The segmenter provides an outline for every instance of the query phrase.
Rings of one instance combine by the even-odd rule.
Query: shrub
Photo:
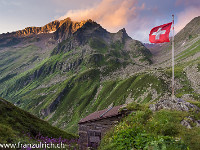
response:
[[[135,110],[126,117],[115,127],[109,132],[105,135],[101,142],[99,149],[104,150],[114,150],[112,149],[121,150],[135,150],[133,149],[144,150],[188,150],[190,146],[190,148],[195,150],[200,148],[200,145],[198,141],[195,141],[195,138],[199,139],[198,133],[200,132],[195,129],[196,133],[195,132],[191,132],[179,123],[185,118],[185,117],[189,115],[189,112],[184,112],[165,110],[161,110],[154,113],[148,109],[145,105],[135,104],[137,103],[132,103],[127,106],[127,110]]]

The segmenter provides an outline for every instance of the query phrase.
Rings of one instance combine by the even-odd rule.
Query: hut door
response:
[[[101,131],[93,130],[89,130],[88,133],[88,147],[90,147],[97,148],[100,143],[101,139]]]

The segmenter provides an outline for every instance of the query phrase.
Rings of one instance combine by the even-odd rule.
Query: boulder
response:
[[[199,109],[197,106],[183,100],[179,98],[174,98],[176,99],[164,99],[159,101],[155,104],[152,104],[148,107],[153,111],[158,111],[162,109],[174,110],[181,111],[187,111],[191,110],[199,112],[200,111],[200,107]]]
[[[186,128],[191,129],[192,128],[190,124],[190,123],[185,120],[182,120],[181,123],[181,125],[185,126]]]

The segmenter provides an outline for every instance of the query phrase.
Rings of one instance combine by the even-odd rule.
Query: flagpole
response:
[[[175,97],[174,94],[174,15],[172,15],[172,99],[173,101]]]

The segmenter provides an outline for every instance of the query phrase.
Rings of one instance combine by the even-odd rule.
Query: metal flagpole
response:
[[[174,93],[174,15],[172,15],[172,100],[175,98]]]

